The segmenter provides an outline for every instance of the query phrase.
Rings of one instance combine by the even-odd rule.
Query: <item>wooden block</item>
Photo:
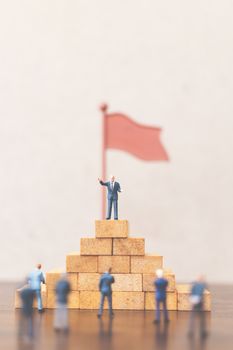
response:
[[[106,272],[109,268],[110,266],[112,269],[112,273],[129,273],[130,271],[130,257],[128,256],[99,256],[98,259],[98,272],[101,273]]]
[[[113,292],[113,299],[112,301],[113,305],[113,309],[128,310],[144,310],[144,292],[119,292],[115,291],[117,292]]]
[[[22,304],[21,306],[20,291],[22,289],[18,289],[15,291],[14,300],[14,307],[17,308],[21,308]]]
[[[70,253],[70,254],[66,256],[66,271],[69,272],[97,272],[97,256],[80,256],[79,253]]]
[[[95,223],[95,227],[96,237],[101,238],[127,238],[128,236],[128,221],[126,220],[96,220]]]
[[[115,291],[124,291],[129,292],[138,291],[142,291],[142,275],[140,274],[113,274],[114,280],[115,278],[115,282],[116,283],[112,284],[112,290]]]
[[[79,305],[80,301],[79,291],[72,291],[69,293],[68,300],[68,308],[71,309],[79,309]],[[56,298],[55,291],[53,290],[48,290],[47,293],[47,308],[52,309],[56,308]]]
[[[78,289],[81,291],[98,291],[99,289],[99,283],[100,277],[101,275],[97,273],[80,273],[79,276]]]
[[[50,290],[54,290],[56,287],[57,282],[62,278],[62,275],[64,275],[64,271],[63,273],[62,270],[53,270],[51,271],[46,273],[46,281],[47,289]],[[78,273],[67,273],[66,276],[68,280],[70,283],[71,290],[78,290]]]
[[[155,310],[155,293],[153,292],[145,292],[145,310]],[[170,310],[177,310],[177,293],[175,292],[167,292],[167,309]]]
[[[176,290],[176,282],[175,275],[171,270],[167,270],[167,272],[165,269],[164,273],[164,277],[168,279],[168,284],[167,291],[170,292],[170,291],[172,292]]]
[[[143,291],[155,291],[155,289],[154,282],[156,278],[155,274],[143,274]],[[175,285],[175,276],[174,274],[169,272],[167,274],[165,271],[164,276],[168,281],[168,284],[167,291],[175,291],[176,286]]]
[[[73,291],[77,291],[78,289],[78,278],[79,274],[77,273],[67,273],[66,275],[69,282],[70,282],[71,290]]]
[[[190,301],[190,297],[191,293],[190,294],[191,286],[191,285],[186,284],[182,285],[182,284],[176,286],[178,298],[178,310],[181,311],[190,311],[192,308]],[[211,294],[210,292],[206,290],[204,293],[204,310],[207,311],[211,311]]]
[[[53,270],[46,273],[46,285],[48,290],[54,290],[56,285],[56,284],[61,277],[62,274],[62,270],[61,270],[57,269],[59,270]]]
[[[116,238],[114,239],[113,240],[113,255],[144,255],[145,253],[145,243],[144,238],[130,238],[120,239]]]
[[[25,285],[25,286],[21,288],[16,290],[15,293],[15,300],[14,302],[15,308],[20,308],[22,307],[21,302],[20,293],[24,287],[25,288],[29,286],[27,285]],[[42,285],[41,288],[42,302],[43,308],[46,308],[47,306],[47,292],[46,285]],[[37,301],[36,296],[34,299],[33,308],[37,308]]]
[[[139,256],[132,256],[131,259],[131,273],[140,273],[147,274],[151,273],[155,274],[156,269],[162,268],[163,264],[163,258],[162,256],[158,256],[146,255],[141,257]]]
[[[78,291],[71,291],[68,298],[68,308],[71,309],[79,309],[80,307],[80,292]]]
[[[132,310],[143,310],[144,308],[144,293],[142,292],[113,292],[112,295],[112,299],[113,309]],[[101,294],[99,292],[81,291],[80,294],[80,309],[99,309],[100,302],[100,298]],[[108,307],[107,299],[105,299],[104,309],[107,309]]]
[[[101,295],[100,292],[94,291],[80,291],[80,309],[91,309],[95,310],[99,309],[100,303],[100,299]],[[104,307],[104,309],[106,309],[108,305],[107,304],[107,300],[105,300]]]
[[[81,238],[80,243],[81,251],[81,255],[112,255],[112,239],[108,238]]]
[[[113,274],[114,280],[115,278],[115,283],[112,284],[112,290],[115,291],[142,291],[142,275],[140,274]],[[78,289],[81,291],[98,291],[99,289],[99,282],[101,275],[102,274],[90,273],[80,273],[79,276]]]

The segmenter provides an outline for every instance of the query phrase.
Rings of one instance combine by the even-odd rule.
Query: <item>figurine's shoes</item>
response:
[[[202,331],[201,334],[201,338],[204,339],[208,337],[208,332],[204,331]]]
[[[160,321],[155,319],[153,322],[155,324],[159,324],[160,322]]]

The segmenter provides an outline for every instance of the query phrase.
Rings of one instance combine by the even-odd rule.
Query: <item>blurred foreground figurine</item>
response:
[[[24,341],[31,341],[33,337],[34,334],[33,329],[33,303],[35,294],[33,290],[29,287],[24,287],[20,292],[20,296],[22,305],[21,314],[19,325],[19,335],[23,340]]]
[[[115,282],[114,278],[111,274],[111,268],[109,268],[108,272],[106,272],[100,277],[99,288],[101,295],[100,306],[98,314],[98,318],[101,318],[103,311],[103,309],[105,297],[107,297],[108,301],[109,310],[109,314],[112,318],[113,317],[112,304],[112,291],[111,284]]]
[[[107,220],[111,219],[112,205],[113,203],[114,209],[114,219],[117,220],[118,220],[118,192],[122,192],[121,189],[121,188],[119,183],[115,181],[115,176],[111,175],[110,177],[110,181],[106,182],[104,182],[100,179],[98,179],[99,183],[103,186],[106,186],[108,191],[107,197],[108,199],[108,211],[106,219]]]
[[[41,283],[45,284],[45,280],[43,272],[41,270],[41,264],[38,264],[34,270],[29,274],[29,276],[28,280],[29,286],[34,292],[37,298],[38,307],[38,311],[41,312],[43,312],[42,298],[41,295]]]
[[[200,331],[200,336],[203,338],[207,336],[207,334],[205,320],[204,303],[203,298],[205,289],[207,289],[207,286],[205,280],[203,276],[199,276],[196,281],[192,283],[191,290],[190,302],[192,307],[192,311],[190,317],[190,322],[188,335],[191,337],[194,335],[194,322],[196,317],[199,321]]]
[[[71,290],[70,284],[65,274],[64,274],[61,279],[57,282],[55,290],[56,296],[56,306],[54,320],[54,329],[57,331],[61,331],[68,332],[69,327],[68,326],[68,309],[67,311],[68,296]]]
[[[165,322],[169,322],[167,307],[166,296],[166,291],[168,284],[168,280],[163,277],[163,271],[162,269],[158,269],[157,271],[156,269],[156,275],[157,277],[155,281],[154,280],[155,289],[155,293],[156,311],[154,323],[159,323],[160,321],[160,307],[162,304],[163,308],[164,320]]]

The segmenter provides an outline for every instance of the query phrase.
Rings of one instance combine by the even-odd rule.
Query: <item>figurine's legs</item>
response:
[[[196,327],[197,319],[198,318],[200,318],[200,326],[202,329],[203,325],[202,323],[201,325],[201,314],[205,314],[203,313],[202,312],[202,303],[198,303],[200,304],[193,305],[192,310],[190,315],[189,326],[189,330],[188,334],[189,336],[193,336]],[[205,325],[204,326],[205,328]],[[204,332],[205,334],[205,331]],[[202,335],[202,332],[201,333]]]
[[[109,314],[111,317],[113,315],[112,306],[112,293],[107,295],[108,300]]]
[[[109,220],[111,218],[112,206],[112,199],[108,199],[108,209],[107,218],[105,219]]]
[[[194,330],[196,312],[193,306],[190,314],[189,327],[188,335],[191,336],[189,337],[193,336]]]
[[[41,311],[43,309],[42,300],[41,294],[41,290],[36,290],[36,294],[38,306],[38,310]]]
[[[118,201],[116,200],[113,201],[114,205],[114,219],[117,220],[118,220]]]
[[[100,305],[99,309],[98,316],[101,316],[103,312],[103,308],[104,304],[105,294],[103,293],[101,293]]]
[[[158,322],[160,322],[160,301],[156,299],[156,311],[155,320]]]
[[[163,309],[164,319],[165,321],[169,321],[168,313],[167,308],[167,304],[166,300],[167,299],[163,300],[162,305],[163,303]]]
[[[203,307],[203,302],[201,302],[198,307],[198,316],[200,319],[200,333],[201,337],[206,337],[208,333],[207,334],[206,323],[206,317],[205,313],[206,314]]]

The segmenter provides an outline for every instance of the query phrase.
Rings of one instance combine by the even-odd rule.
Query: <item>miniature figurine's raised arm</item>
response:
[[[99,183],[103,186],[108,186],[108,182],[103,182],[99,177],[98,179]]]

